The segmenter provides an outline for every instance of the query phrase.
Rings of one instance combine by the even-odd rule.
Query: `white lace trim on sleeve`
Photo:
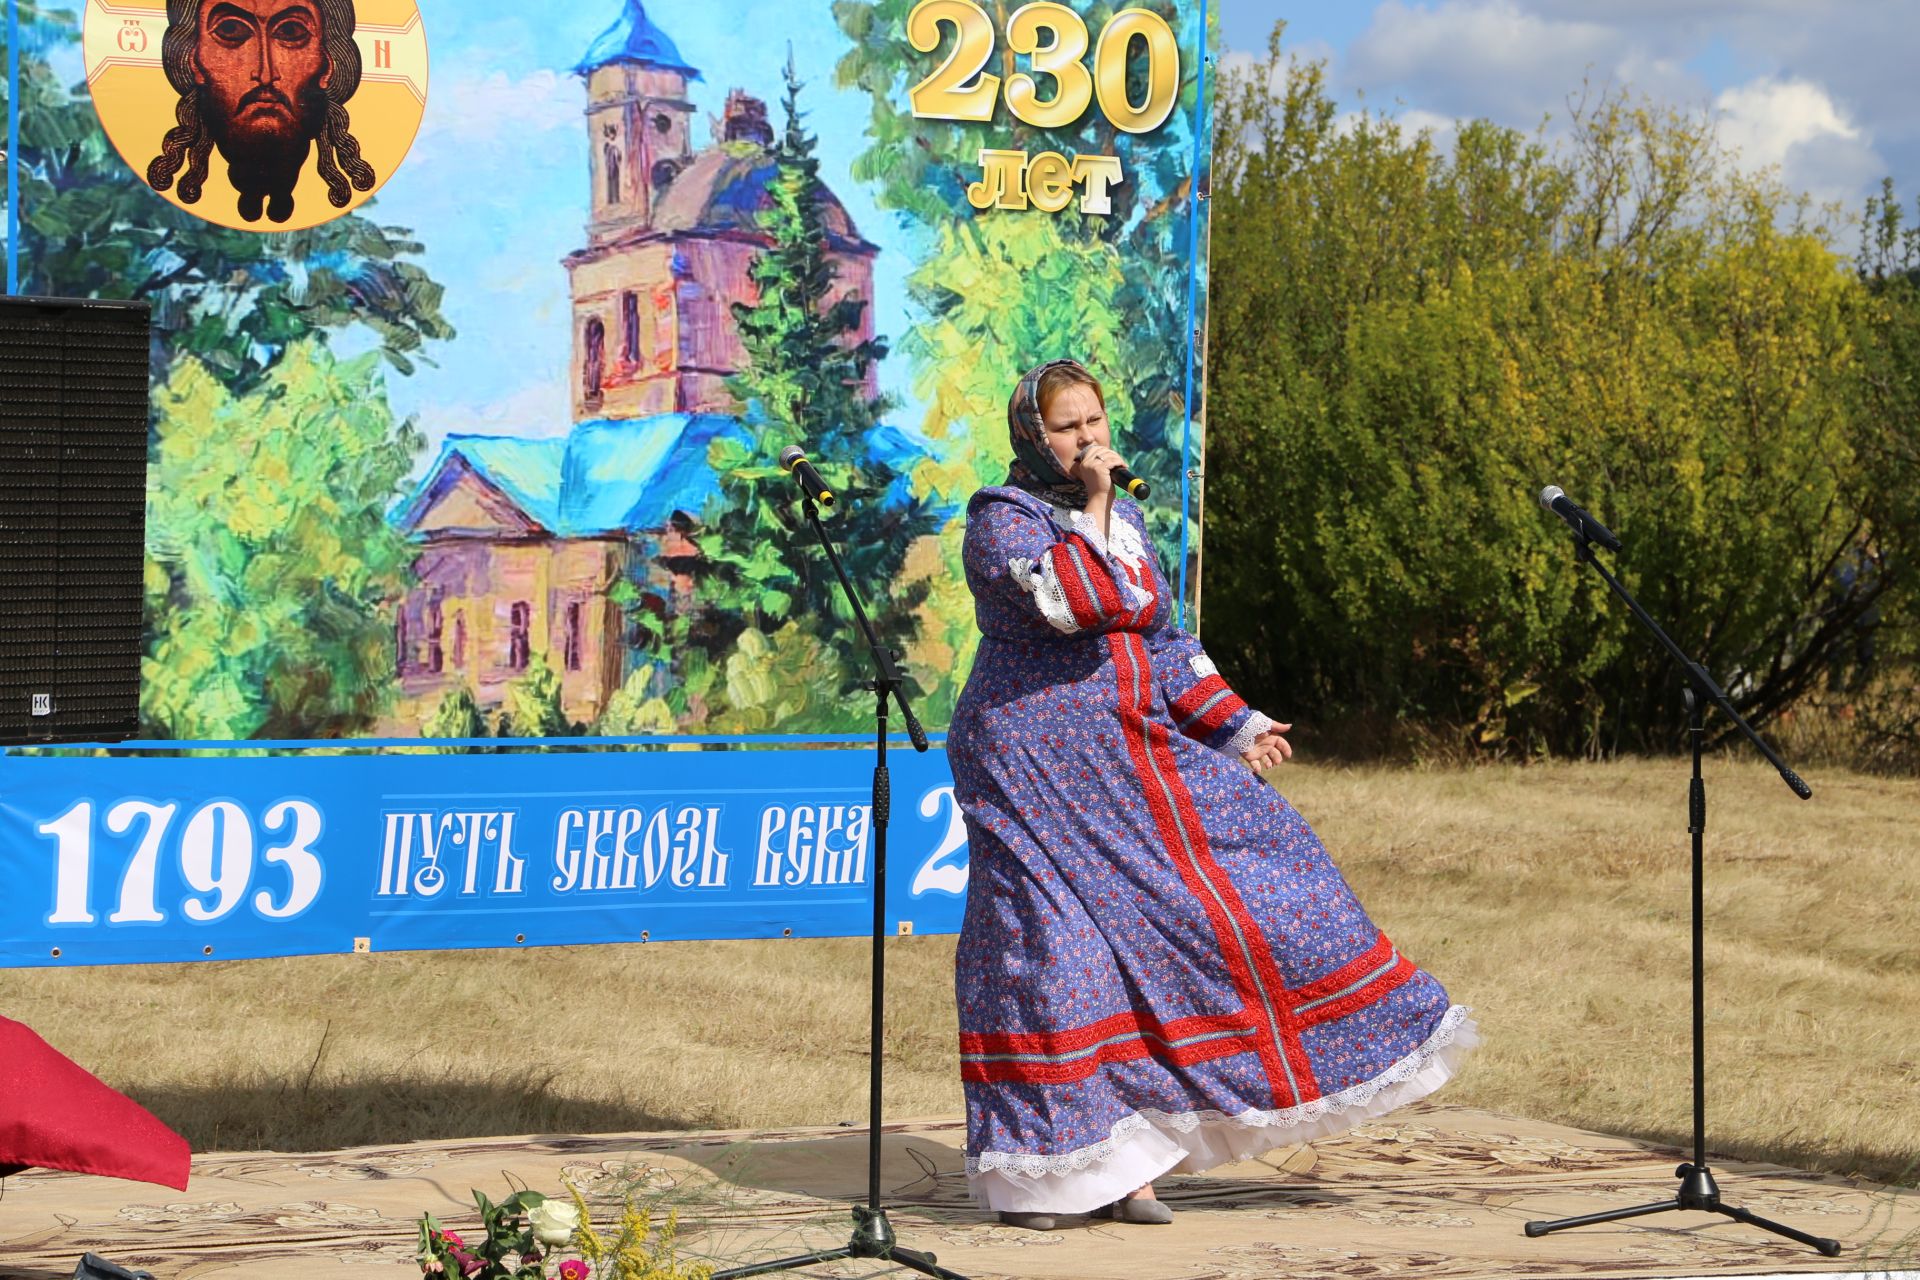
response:
[[[1218,674],[1217,668],[1213,660],[1204,653],[1195,653],[1189,657],[1189,665],[1197,677],[1204,679]]]
[[[1074,634],[1082,630],[1074,617],[1064,589],[1048,557],[1039,562],[1024,558],[1015,558],[1009,561],[1009,569],[1014,580],[1021,588],[1034,596],[1038,608],[1048,623],[1063,634]]]
[[[1222,746],[1221,751],[1226,754],[1237,758],[1250,748],[1256,738],[1274,726],[1275,722],[1259,711],[1253,711],[1245,722],[1229,742]]]

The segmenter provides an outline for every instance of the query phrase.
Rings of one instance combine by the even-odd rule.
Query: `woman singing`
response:
[[[1101,386],[1078,362],[1059,359],[1026,374],[1008,405],[1014,459],[1007,485],[982,489],[970,500],[963,558],[983,640],[950,728],[948,751],[970,838],[969,890],[956,970],[971,1190],[1010,1224],[1049,1230],[1057,1215],[1090,1213],[1130,1222],[1169,1223],[1172,1213],[1153,1197],[1152,1180],[1335,1134],[1434,1092],[1476,1040],[1469,1014],[1377,930],[1305,821],[1257,775],[1291,755],[1284,730],[1229,691],[1196,639],[1171,623],[1173,600],[1135,502],[1117,494],[1110,474],[1125,462],[1112,448]]]

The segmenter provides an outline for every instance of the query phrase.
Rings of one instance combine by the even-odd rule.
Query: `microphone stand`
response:
[[[1692,949],[1693,1159],[1675,1169],[1681,1184],[1671,1200],[1564,1219],[1526,1222],[1524,1230],[1527,1237],[1539,1237],[1558,1230],[1678,1210],[1718,1213],[1810,1246],[1826,1257],[1838,1256],[1843,1246],[1837,1240],[1820,1237],[1759,1217],[1740,1207],[1724,1203],[1707,1162],[1705,1128],[1703,837],[1706,823],[1706,800],[1701,768],[1704,735],[1702,700],[1709,700],[1718,706],[1774,767],[1797,796],[1808,800],[1811,790],[1746,723],[1705,668],[1690,659],[1595,556],[1583,526],[1574,529],[1577,560],[1592,566],[1686,673],[1690,686],[1683,691],[1691,742],[1692,772],[1689,793],[1689,830],[1691,838]]]
[[[938,1266],[934,1254],[900,1246],[881,1199],[882,1072],[883,1068],[885,882],[890,789],[886,760],[889,699],[897,700],[915,751],[925,752],[929,746],[923,730],[910,708],[893,653],[881,644],[822,523],[813,497],[802,489],[801,507],[835,572],[871,654],[878,677],[863,686],[875,693],[876,759],[872,782],[872,816],[875,852],[871,941],[871,994],[869,1078],[868,1203],[852,1207],[853,1232],[847,1245],[798,1256],[751,1264],[714,1274],[711,1280],[732,1280],[853,1258],[888,1261],[939,1280],[967,1280],[963,1275]]]

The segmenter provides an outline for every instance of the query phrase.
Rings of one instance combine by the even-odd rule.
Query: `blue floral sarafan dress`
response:
[[[956,974],[971,1189],[988,1210],[1071,1213],[1095,1210],[1169,1171],[1189,1172],[1340,1132],[1439,1089],[1476,1038],[1470,1017],[1374,925],[1304,819],[1238,758],[1270,722],[1229,690],[1195,638],[1171,623],[1172,598],[1134,501],[1118,497],[1107,537],[1092,516],[1012,486],[981,489],[969,504],[963,559],[983,639],[949,731],[948,751],[969,834],[969,887]]]

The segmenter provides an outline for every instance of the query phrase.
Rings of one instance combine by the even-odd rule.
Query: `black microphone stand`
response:
[[[1682,692],[1688,715],[1692,768],[1688,807],[1692,857],[1692,936],[1693,1160],[1676,1168],[1680,1184],[1672,1200],[1557,1220],[1527,1222],[1523,1228],[1527,1237],[1538,1237],[1558,1230],[1677,1210],[1694,1210],[1721,1214],[1813,1247],[1826,1257],[1838,1256],[1843,1246],[1834,1239],[1819,1237],[1757,1216],[1745,1209],[1724,1203],[1707,1163],[1705,1126],[1703,837],[1706,823],[1706,800],[1701,768],[1704,735],[1702,699],[1714,702],[1766,758],[1800,799],[1811,798],[1811,790],[1746,723],[1705,668],[1690,659],[1645,611],[1613,574],[1597,559],[1583,527],[1574,529],[1578,560],[1591,565],[1688,675],[1689,687]]]
[[[893,653],[881,644],[822,523],[813,497],[803,491],[802,509],[837,576],[873,658],[877,678],[864,686],[876,694],[876,761],[872,782],[872,817],[874,837],[869,1088],[868,1203],[852,1207],[854,1229],[848,1245],[798,1256],[751,1264],[715,1274],[711,1280],[733,1280],[851,1258],[886,1260],[940,1280],[967,1280],[962,1275],[936,1265],[936,1255],[900,1246],[881,1199],[882,1065],[883,1060],[885,895],[890,786],[886,760],[889,699],[897,700],[915,751],[925,752],[929,746],[923,730],[910,708]]]

